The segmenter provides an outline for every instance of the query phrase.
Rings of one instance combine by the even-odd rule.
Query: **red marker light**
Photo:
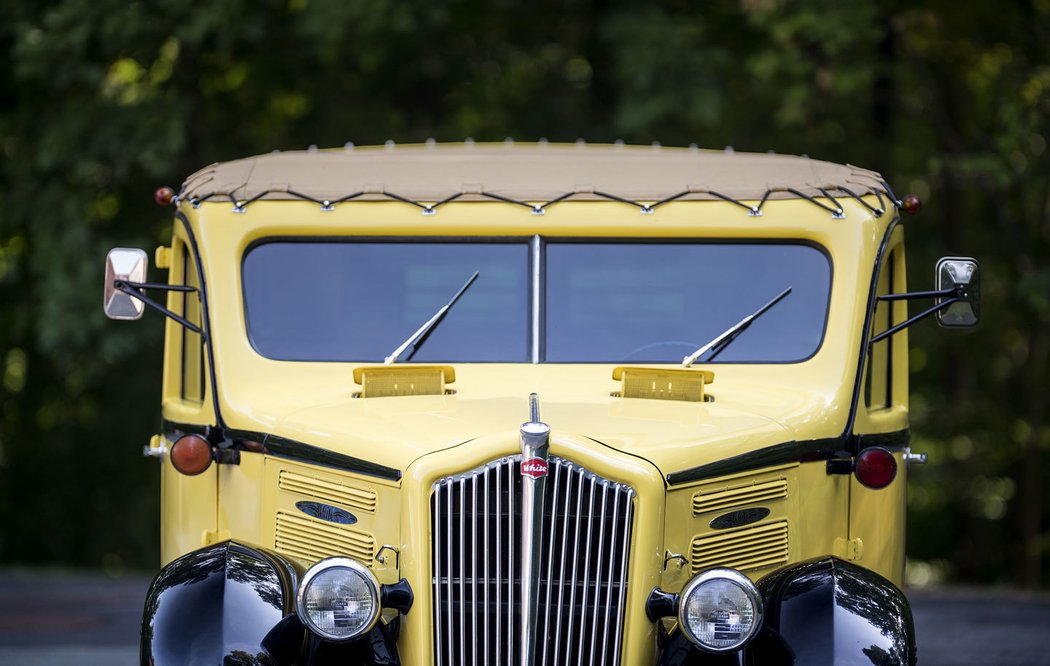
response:
[[[164,207],[169,205],[174,201],[175,193],[172,188],[165,186],[157,189],[154,195],[156,203],[160,206]]]
[[[181,473],[190,476],[199,475],[209,468],[213,459],[212,447],[203,437],[193,434],[181,436],[172,446],[169,454],[173,466]]]
[[[880,489],[889,485],[895,478],[897,471],[896,458],[887,450],[880,447],[865,448],[857,457],[854,466],[854,473],[861,484],[872,489]]]
[[[908,195],[903,198],[902,203],[902,209],[907,213],[911,215],[917,214],[920,210],[922,206],[921,200],[916,195]]]

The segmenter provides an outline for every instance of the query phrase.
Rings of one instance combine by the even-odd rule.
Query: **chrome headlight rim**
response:
[[[312,565],[302,577],[299,584],[296,597],[296,607],[297,615],[310,631],[327,641],[341,643],[352,641],[366,634],[374,628],[381,616],[381,592],[379,583],[372,571],[359,561],[348,557],[331,557],[319,561]],[[312,581],[320,574],[336,568],[349,569],[363,579],[373,598],[373,609],[366,624],[351,636],[341,636],[333,635],[317,627],[310,619],[305,607],[305,595]]]
[[[757,634],[764,617],[762,597],[754,583],[746,576],[734,569],[722,568],[714,568],[702,572],[693,577],[680,593],[677,617],[680,630],[690,643],[702,650],[710,653],[721,654],[736,652],[745,647]],[[714,580],[726,580],[740,588],[745,593],[752,605],[754,617],[750,631],[737,643],[731,646],[721,647],[707,645],[694,635],[684,616],[688,598],[700,587]]]

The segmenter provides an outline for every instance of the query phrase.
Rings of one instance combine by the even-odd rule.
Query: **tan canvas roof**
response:
[[[874,171],[796,156],[669,148],[527,144],[465,144],[385,147],[279,152],[211,165],[188,177],[179,196],[184,199],[303,199],[334,202],[350,196],[356,200],[404,199],[432,204],[456,196],[458,200],[490,200],[497,197],[540,204],[571,194],[573,199],[620,198],[648,204],[681,194],[682,199],[716,199],[720,196],[738,200],[793,198],[801,194],[811,197],[840,196],[888,193],[882,177]]]

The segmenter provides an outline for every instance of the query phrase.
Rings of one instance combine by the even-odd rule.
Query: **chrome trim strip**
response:
[[[541,312],[541,289],[542,285],[541,278],[542,272],[541,261],[542,257],[540,236],[536,234],[530,240],[530,248],[532,260],[531,290],[532,295],[531,330],[531,362],[537,365],[540,361],[540,338],[541,328],[540,324]],[[534,416],[533,421],[539,420]]]
[[[522,456],[521,470],[522,480],[521,569],[521,592],[520,637],[521,643],[520,666],[534,666],[535,660],[536,629],[539,603],[539,582],[538,574],[540,569],[545,492],[549,453],[550,426],[538,421],[538,397],[532,393],[530,400],[532,420],[520,426]],[[533,461],[542,461],[543,472],[526,473],[526,465]]]

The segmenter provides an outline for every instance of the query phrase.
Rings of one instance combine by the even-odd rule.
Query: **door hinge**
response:
[[[172,247],[163,245],[157,247],[155,251],[155,262],[158,269],[168,269],[171,267],[172,259]]]
[[[163,435],[157,434],[151,437],[149,444],[143,447],[143,457],[162,457],[167,451],[166,441]]]
[[[210,545],[231,539],[231,533],[227,530],[204,530],[201,539],[202,546],[206,546]]]
[[[862,559],[863,555],[863,541],[859,538],[846,539],[842,538],[837,538],[835,542],[835,555],[840,558],[850,561],[858,561]]]

